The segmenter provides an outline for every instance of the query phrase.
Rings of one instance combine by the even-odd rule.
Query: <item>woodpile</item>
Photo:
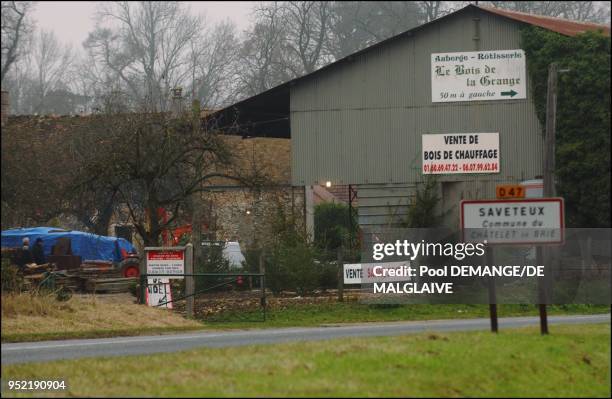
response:
[[[101,279],[90,279],[86,280],[85,287],[86,292],[100,293],[114,293],[129,292],[130,286],[139,282],[139,278],[105,278]]]
[[[35,290],[42,284],[48,288],[57,289],[63,287],[75,292],[112,293],[129,292],[131,286],[138,282],[139,278],[123,278],[120,270],[113,261],[103,260],[83,260],[80,256],[72,255],[72,244],[69,238],[60,237],[52,248],[51,254],[47,256],[47,263],[38,265],[33,263],[18,268],[17,274],[22,276],[25,284],[25,288]],[[10,262],[2,262],[13,265],[18,264],[21,259],[21,248],[10,248],[2,247],[2,259]]]
[[[77,269],[59,270],[57,264],[52,262],[39,265],[33,263],[25,265],[20,271],[23,276],[26,289],[36,289],[48,275],[48,272],[53,272],[54,286],[57,288],[64,287],[74,292],[105,293],[114,293],[129,292],[131,285],[139,282],[139,278],[122,278],[121,272],[116,268],[112,262],[104,261],[86,261]],[[9,251],[5,251],[3,247],[3,255],[9,255]]]
[[[77,275],[72,275],[64,274],[66,275],[57,274],[55,277],[55,284],[56,288],[64,287],[74,292],[82,291],[84,281]]]

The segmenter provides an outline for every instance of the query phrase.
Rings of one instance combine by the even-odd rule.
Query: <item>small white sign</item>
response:
[[[343,278],[344,284],[362,284],[378,282],[387,282],[408,281],[412,278],[408,275],[409,260],[402,262],[391,262],[377,263],[355,264],[343,264]]]
[[[526,99],[526,71],[525,54],[523,50],[507,50],[443,53],[431,53],[431,62],[432,102],[453,102]]]
[[[172,303],[172,297],[171,288],[168,278],[149,278],[146,293],[146,301],[149,306],[153,306],[166,308],[171,309],[173,308]]]
[[[564,216],[564,206],[562,198],[542,198],[538,199],[485,200],[461,201],[461,226],[464,241],[471,242],[482,242],[486,240],[488,244],[546,244],[563,242]]]
[[[453,133],[449,134],[422,134],[422,174],[451,174],[474,173],[500,173],[499,133]]]
[[[176,249],[168,248],[170,249],[156,250],[146,250],[146,258],[147,274],[157,275],[162,274],[169,275],[170,278],[175,279],[183,279],[185,273],[184,269],[185,263],[185,251],[182,249]]]

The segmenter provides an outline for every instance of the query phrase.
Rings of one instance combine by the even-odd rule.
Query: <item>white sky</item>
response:
[[[35,10],[32,15],[38,29],[53,30],[61,42],[72,45],[76,48],[81,48],[88,34],[94,27],[93,17],[96,9],[97,2],[87,1],[41,1],[36,3]],[[207,22],[214,23],[230,18],[237,26],[240,32],[249,26],[249,15],[252,8],[258,2],[238,1],[201,1],[184,1],[190,6],[192,13],[206,15]]]

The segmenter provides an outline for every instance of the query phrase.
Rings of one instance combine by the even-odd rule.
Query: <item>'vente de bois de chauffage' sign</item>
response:
[[[500,169],[499,138],[499,133],[454,133],[450,134],[422,134],[422,174],[451,174],[474,173],[499,173]]]

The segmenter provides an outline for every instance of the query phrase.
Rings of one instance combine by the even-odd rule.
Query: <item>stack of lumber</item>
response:
[[[79,272],[80,276],[85,279],[108,278],[117,278],[121,277],[120,271],[115,268],[112,262],[106,261],[85,261],[81,266]]]
[[[81,291],[83,288],[83,280],[77,275],[71,275],[65,274],[67,275],[57,275],[55,278],[56,287],[64,287],[69,289],[75,292]]]

